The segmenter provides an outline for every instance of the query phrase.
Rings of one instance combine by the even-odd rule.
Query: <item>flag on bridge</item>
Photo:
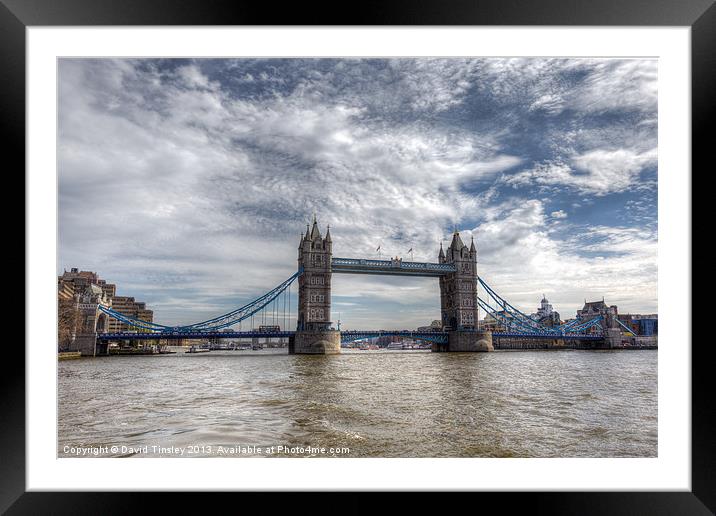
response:
[[[379,251],[381,247],[380,244],[376,250],[377,251]]]
[[[411,253],[413,251],[412,247],[411,247],[408,252],[409,253]]]

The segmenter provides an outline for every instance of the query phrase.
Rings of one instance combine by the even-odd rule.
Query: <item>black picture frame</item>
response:
[[[280,6],[259,2],[214,0],[0,0],[0,69],[2,73],[0,106],[5,164],[10,156],[14,165],[5,174],[25,171],[25,30],[27,26],[208,25],[422,25],[691,26],[692,118],[692,170],[706,168],[712,144],[708,130],[716,116],[716,7],[713,0],[492,0],[488,1],[404,0],[367,0],[338,9],[338,3],[287,3]],[[711,514],[716,509],[714,451],[716,441],[710,419],[714,412],[712,392],[707,383],[713,365],[706,359],[707,347],[692,346],[692,492],[664,492],[474,493],[499,503],[502,511],[528,506],[540,512],[582,514]],[[168,513],[176,503],[181,514],[192,510],[185,495],[140,493],[25,492],[25,349],[14,345],[4,349],[0,404],[0,510],[12,514],[122,514],[145,507],[150,496],[160,496]],[[354,503],[343,502],[345,509],[363,513],[373,503],[357,497]],[[319,510],[320,493],[303,494],[292,503],[306,503]],[[401,513],[424,505],[422,495],[406,497]],[[259,492],[257,503],[275,505],[275,495]],[[248,504],[247,493],[241,493],[242,504]],[[204,493],[216,499],[218,493]],[[25,341],[26,347],[39,344]],[[692,208],[692,219],[699,211]]]

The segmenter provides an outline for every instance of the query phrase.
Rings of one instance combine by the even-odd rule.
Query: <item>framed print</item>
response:
[[[3,7],[4,115],[9,150],[27,170],[27,344],[6,375],[3,463],[8,513],[72,511],[72,503],[109,513],[127,507],[120,491],[475,491],[531,491],[527,498],[561,512],[709,513],[715,506],[708,475],[714,461],[703,352],[691,339],[691,180],[708,147],[704,129],[713,110],[714,3],[661,1],[642,11],[636,5],[546,2],[539,5],[367,6],[352,18],[220,3],[209,9],[188,2],[169,13],[157,3],[129,9],[108,3],[5,2]]]

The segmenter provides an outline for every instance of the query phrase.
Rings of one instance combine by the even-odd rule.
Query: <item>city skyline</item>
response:
[[[166,324],[188,323],[224,312],[275,286],[295,271],[299,236],[315,211],[323,232],[330,223],[335,256],[374,258],[379,245],[384,257],[399,255],[405,260],[436,261],[441,240],[447,244],[456,226],[466,242],[474,236],[478,252],[478,272],[499,292],[529,314],[536,309],[544,293],[564,319],[575,313],[584,300],[604,299],[624,312],[657,313],[656,60],[645,59],[418,59],[236,59],[158,60],[60,59],[59,69],[59,271],[73,267],[93,271],[119,286],[119,294],[140,298],[155,312],[155,321]],[[437,280],[341,275],[333,284],[333,320],[340,311],[344,327],[413,327],[427,325],[440,314]]]

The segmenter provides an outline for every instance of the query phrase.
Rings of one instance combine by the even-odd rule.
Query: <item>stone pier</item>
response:
[[[621,347],[622,343],[622,333],[620,329],[611,327],[613,328],[606,328],[604,331],[604,339],[605,343],[608,348],[616,348]]]
[[[321,330],[315,331],[306,330],[302,331],[297,331],[293,339],[293,343],[289,342],[289,354],[339,354],[341,350],[340,344],[341,342],[340,332],[336,330]]]
[[[448,344],[440,344],[434,343],[432,347],[432,351],[437,352],[483,352],[494,351],[494,347],[492,341],[492,333],[489,331],[450,331],[448,334]]]
[[[81,352],[81,356],[97,356],[97,337],[96,333],[92,333],[88,334],[76,334],[73,344],[74,350]]]

